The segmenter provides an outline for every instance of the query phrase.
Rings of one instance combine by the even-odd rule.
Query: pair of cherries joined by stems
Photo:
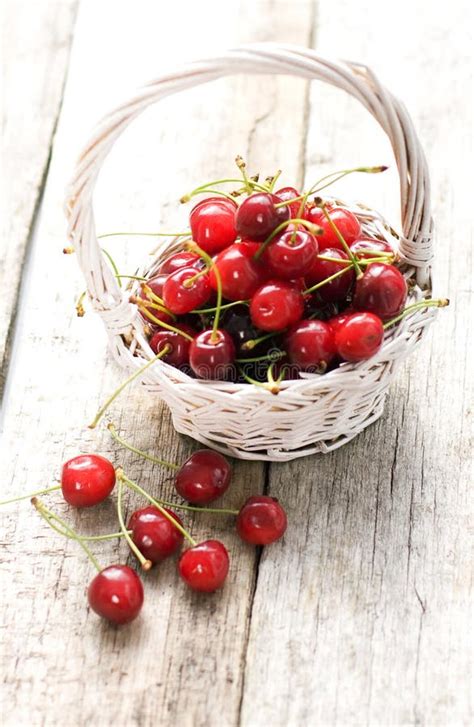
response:
[[[225,545],[218,540],[210,539],[197,543],[184,527],[181,519],[174,510],[197,511],[236,516],[237,533],[243,541],[256,545],[267,545],[281,538],[288,526],[285,511],[275,498],[259,495],[248,498],[239,511],[204,507],[213,502],[228,489],[231,479],[231,468],[227,460],[219,453],[208,449],[197,450],[180,466],[155,458],[125,442],[117,433],[111,423],[108,428],[115,440],[132,451],[175,470],[175,490],[188,504],[169,503],[154,498],[106,458],[96,454],[79,455],[66,462],[62,468],[60,485],[33,494],[32,501],[38,512],[54,530],[67,537],[76,540],[86,553],[98,571],[88,587],[88,603],[98,615],[116,624],[128,623],[138,616],[144,601],[143,582],[133,568],[123,564],[116,564],[102,568],[88,546],[88,541],[103,540],[123,536],[145,571],[179,551],[186,538],[191,546],[182,552],[178,562],[178,571],[181,578],[192,590],[211,593],[223,586],[229,570],[229,556]],[[75,508],[88,508],[96,506],[109,497],[118,485],[117,508],[120,532],[99,536],[79,536],[64,520],[47,508],[37,496],[60,488],[65,502]],[[124,486],[145,497],[149,504],[133,512],[126,527],[122,512],[122,491]]]

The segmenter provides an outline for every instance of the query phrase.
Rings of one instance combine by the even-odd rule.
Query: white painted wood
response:
[[[32,3],[25,0],[3,0],[0,11],[2,30],[1,46],[2,50],[1,109],[2,118],[1,185],[0,287],[2,304],[0,308],[0,392],[3,388],[10,348],[12,328],[16,312],[21,275],[27,252],[30,232],[48,164],[51,146],[61,102],[77,0],[57,0],[35,3],[33,12]]]

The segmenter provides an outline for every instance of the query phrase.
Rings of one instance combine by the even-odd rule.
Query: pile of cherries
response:
[[[198,202],[191,211],[189,240],[182,243],[184,248],[165,259],[150,278],[141,282],[139,294],[131,297],[146,322],[150,347],[157,354],[164,351],[163,360],[198,378],[257,383],[298,377],[301,372],[323,373],[344,361],[359,362],[375,355],[383,343],[384,329],[403,312],[407,297],[407,282],[394,263],[397,254],[385,240],[366,236],[356,215],[346,208],[287,186],[277,191],[244,177],[247,186],[234,197],[218,190]],[[208,190],[211,185],[206,185],[185,198]]]
[[[82,454],[67,461],[62,468],[60,485],[33,494],[31,500],[38,512],[54,530],[67,537],[76,540],[86,553],[98,572],[89,584],[88,601],[91,608],[100,616],[115,624],[125,624],[135,619],[142,608],[144,597],[142,580],[134,569],[125,564],[115,564],[102,568],[89,547],[91,542],[124,537],[144,571],[179,552],[186,538],[191,546],[184,550],[178,560],[179,577],[194,591],[211,593],[223,586],[229,571],[229,554],[224,544],[218,540],[210,539],[198,543],[193,539],[174,510],[196,511],[235,516],[237,533],[244,542],[259,546],[267,545],[281,538],[287,528],[287,519],[285,511],[276,499],[265,495],[249,497],[239,510],[211,508],[205,507],[225,494],[231,482],[231,468],[229,463],[220,453],[207,449],[196,450],[181,466],[159,460],[133,447],[133,451],[175,470],[175,492],[188,503],[169,503],[156,499],[125,475],[121,468],[116,469],[108,459],[96,454]],[[88,508],[98,505],[110,496],[113,490],[117,489],[117,508],[120,532],[97,536],[80,536],[60,517],[49,509],[37,496],[60,489],[66,503],[75,508]],[[149,504],[134,511],[125,526],[122,513],[122,490],[124,486],[144,497]],[[127,447],[132,447],[117,435],[112,424],[109,429],[116,440]]]

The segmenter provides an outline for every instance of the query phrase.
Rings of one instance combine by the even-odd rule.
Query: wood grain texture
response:
[[[428,343],[406,366],[392,392],[383,418],[349,445],[328,456],[270,467],[269,492],[287,504],[292,524],[284,543],[264,552],[258,573],[247,654],[242,725],[467,725],[472,718],[470,699],[470,604],[472,600],[469,488],[472,482],[471,425],[472,378],[470,374],[472,319],[467,309],[472,296],[472,240],[468,198],[472,120],[463,96],[470,83],[466,19],[470,13],[467,2],[433,7],[428,16],[422,12],[422,3],[400,3],[392,8],[370,2],[329,4],[319,4],[315,45],[323,52],[343,52],[345,57],[362,60],[375,68],[390,89],[404,97],[424,140],[432,169],[437,233],[435,292],[452,298],[451,308],[436,322]],[[306,178],[310,181],[326,169],[390,161],[388,146],[362,110],[341,94],[319,86],[312,91]],[[393,219],[396,185],[394,176],[382,180],[351,178],[339,187],[340,194],[367,200]]]
[[[0,308],[0,395],[3,390],[22,271],[27,253],[32,227],[48,167],[51,147],[61,103],[77,0],[57,0],[35,3],[34,13],[31,3],[24,0],[3,0],[1,9],[2,33],[2,164],[1,200],[2,218],[0,266],[0,289],[2,293],[2,304]]]

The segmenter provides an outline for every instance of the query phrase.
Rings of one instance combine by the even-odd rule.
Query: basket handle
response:
[[[432,258],[432,223],[430,205],[430,182],[426,159],[412,122],[403,104],[382,86],[370,69],[363,65],[351,62],[336,62],[317,55],[313,50],[302,47],[269,43],[241,46],[214,58],[191,63],[173,72],[162,75],[142,88],[135,96],[104,117],[80,155],[75,172],[69,187],[66,205],[69,238],[74,245],[93,305],[104,319],[109,331],[120,334],[128,330],[136,315],[135,309],[124,296],[97,242],[92,202],[93,192],[100,169],[114,143],[131,122],[148,106],[169,95],[229,75],[238,73],[295,75],[311,80],[318,79],[344,90],[360,101],[379,123],[391,142],[399,173],[403,237],[400,242],[400,249],[406,261],[417,268],[417,281],[422,288],[429,284],[429,268]]]

